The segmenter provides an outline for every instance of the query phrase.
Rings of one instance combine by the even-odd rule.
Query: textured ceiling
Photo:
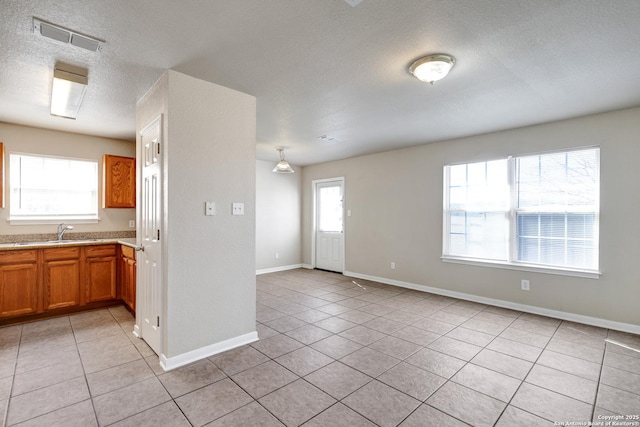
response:
[[[276,147],[285,146],[288,161],[302,165],[640,105],[640,2],[636,0],[510,0],[492,1],[464,0],[364,0],[353,8],[343,0],[56,0],[0,0],[0,121],[131,140],[135,138],[135,103],[167,68],[257,96],[257,158],[277,161]],[[52,72],[57,61],[89,68],[89,87],[76,121],[49,116],[49,103]],[[94,53],[34,35],[32,28],[32,16],[106,41],[102,53]],[[418,81],[407,72],[408,65],[422,55],[441,52],[453,55],[458,61],[448,77],[432,86]],[[341,141],[324,142],[316,138],[327,133]]]

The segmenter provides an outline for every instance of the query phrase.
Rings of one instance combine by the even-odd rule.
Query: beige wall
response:
[[[137,128],[142,129],[163,112],[163,182],[163,260],[164,339],[162,352],[165,357],[179,359],[188,353],[206,356],[201,349],[214,346],[218,343],[255,332],[256,283],[255,274],[255,198],[256,174],[255,147],[256,101],[254,97],[173,71],[168,71],[137,106]],[[231,216],[232,202],[244,202],[244,216]],[[216,202],[216,216],[204,216],[204,201]]]
[[[280,174],[271,172],[277,161],[268,161],[256,160],[256,271],[264,270],[268,271],[301,264],[301,169],[293,164],[294,174]],[[279,253],[279,259],[275,258],[275,253]]]
[[[110,154],[131,157],[135,157],[135,142],[36,128],[5,123],[0,122],[0,140],[5,145],[5,189],[8,194],[9,174],[9,154],[13,152],[78,158],[98,161],[99,167],[99,179],[102,183],[102,160],[103,154]],[[96,224],[74,224],[74,232],[88,232],[121,231],[134,230],[129,227],[129,220],[135,220],[135,209],[102,209],[102,184],[99,188],[99,215],[100,221]],[[0,210],[0,233],[5,235],[43,233],[56,233],[56,225],[10,225],[7,221],[9,217],[9,206],[11,202],[9,195],[5,193],[5,208]]]
[[[305,167],[302,176],[303,201],[302,244],[303,262],[311,265],[312,180],[344,175],[346,208],[352,211],[345,224],[346,270],[355,273],[553,310],[640,326],[640,275],[636,266],[640,260],[640,200],[637,189],[640,178],[640,108],[626,110],[438,143]],[[579,147],[599,144],[601,152],[600,279],[592,279],[446,263],[442,262],[443,194],[443,166],[449,163],[483,160],[514,155]],[[520,291],[520,280],[524,278],[531,280],[531,291]],[[396,270],[389,269],[392,261],[396,263]]]

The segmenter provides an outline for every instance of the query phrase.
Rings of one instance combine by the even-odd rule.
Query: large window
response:
[[[443,258],[482,261],[504,264],[593,272],[598,272],[599,164],[599,148],[591,148],[563,152],[514,157],[490,161],[444,166],[445,181],[444,200],[445,216]]]
[[[32,222],[43,221],[81,220],[98,221],[98,165],[96,161],[83,160],[12,153],[10,157],[10,219],[17,222],[21,221]]]

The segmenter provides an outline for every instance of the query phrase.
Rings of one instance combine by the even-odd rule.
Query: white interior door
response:
[[[157,354],[161,354],[161,334],[162,280],[160,231],[161,227],[161,191],[162,187],[161,174],[161,116],[140,132],[141,146],[141,186],[141,195],[140,218],[138,232],[141,237],[140,242],[142,250],[139,254],[137,262],[138,275],[137,308],[136,312],[139,319],[140,335]]]
[[[316,212],[315,225],[315,267],[321,269],[343,273],[344,269],[344,224],[343,220],[344,182],[341,178],[340,180],[317,182],[315,186]]]

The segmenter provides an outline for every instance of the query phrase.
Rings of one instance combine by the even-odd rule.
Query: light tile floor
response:
[[[224,426],[421,426],[543,426],[565,421],[604,421],[603,416],[640,416],[640,353],[604,342],[608,338],[640,349],[640,336],[613,331],[360,280],[320,271],[297,270],[258,276],[257,314],[259,341],[164,374],[159,367],[158,358],[146,344],[131,334],[135,320],[122,306],[0,329],[0,418],[9,426]]]

